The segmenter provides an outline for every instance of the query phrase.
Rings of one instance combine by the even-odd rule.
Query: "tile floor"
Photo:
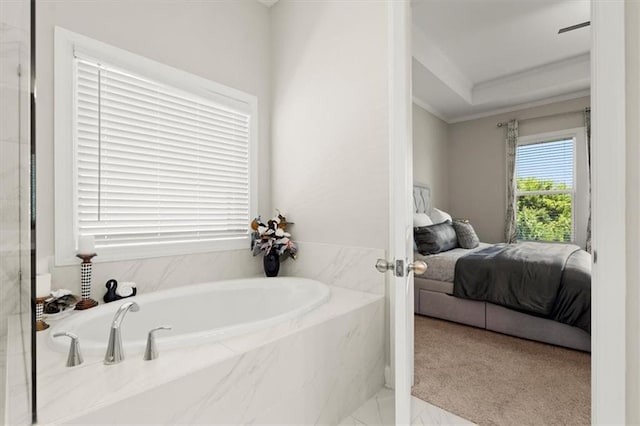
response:
[[[366,402],[351,415],[344,419],[339,426],[385,426],[394,424],[394,391],[383,387],[376,395]],[[412,425],[473,425],[473,423],[433,405],[412,396]]]

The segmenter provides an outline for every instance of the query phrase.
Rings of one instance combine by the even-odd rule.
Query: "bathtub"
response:
[[[126,301],[136,301],[140,307],[139,312],[128,312],[121,326],[124,351],[128,354],[144,352],[148,330],[162,325],[171,326],[173,330],[156,332],[156,341],[160,350],[182,347],[218,340],[247,333],[301,316],[329,300],[330,290],[328,286],[318,281],[303,278],[280,277],[241,279],[192,285],[149,293],[101,305],[89,310],[77,312],[53,326],[49,335],[48,343],[55,351],[64,352],[70,347],[68,339],[51,337],[57,332],[66,331],[78,334],[82,352],[89,355],[105,354],[111,323],[116,310]]]

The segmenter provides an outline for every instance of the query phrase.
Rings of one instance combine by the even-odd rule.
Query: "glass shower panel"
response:
[[[2,0],[0,4],[0,423],[15,425],[32,424],[32,338],[31,275],[32,248],[31,243],[31,179],[30,96],[31,89],[30,50],[30,5],[28,0]]]

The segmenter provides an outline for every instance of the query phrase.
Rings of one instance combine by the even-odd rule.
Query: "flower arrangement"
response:
[[[297,252],[297,247],[291,239],[291,234],[286,231],[289,224],[284,216],[277,210],[278,214],[265,224],[260,215],[251,222],[252,236],[252,250],[254,257],[264,251],[265,255],[270,253],[274,250],[283,260],[290,256],[295,260]]]

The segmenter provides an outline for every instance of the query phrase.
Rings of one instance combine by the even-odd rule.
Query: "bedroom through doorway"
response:
[[[412,5],[413,33],[413,87],[414,255],[430,267],[424,275],[415,277],[414,370],[413,395],[477,424],[591,424],[591,321],[590,186],[591,182],[590,135],[590,61],[591,37],[590,22],[590,1],[491,2],[413,0]]]

